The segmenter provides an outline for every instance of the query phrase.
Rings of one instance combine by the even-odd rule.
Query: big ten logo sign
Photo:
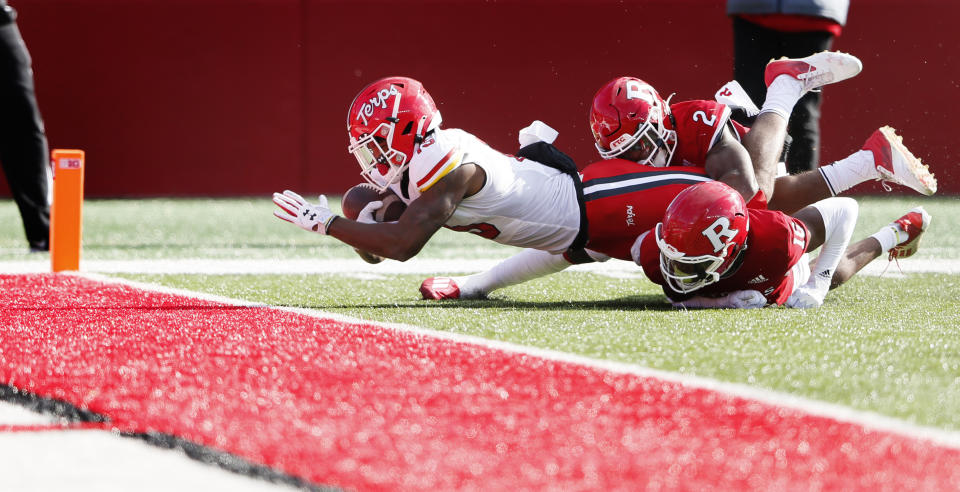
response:
[[[57,167],[61,169],[78,169],[82,168],[82,159],[76,158],[59,158]]]

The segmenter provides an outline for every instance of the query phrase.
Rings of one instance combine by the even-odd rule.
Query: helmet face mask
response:
[[[745,204],[741,195],[727,185],[717,181],[708,181],[689,187],[676,196],[665,212],[663,222],[657,224],[654,232],[660,254],[660,269],[668,286],[678,293],[689,293],[719,281],[737,270],[741,254],[746,251],[749,228],[749,220]]]
[[[433,100],[418,81],[405,77],[389,77],[375,81],[359,92],[352,103],[348,113],[347,126],[350,143],[348,150],[358,160],[363,178],[382,191],[401,180],[417,145],[422,142],[426,134],[438,128],[442,119]]]
[[[657,167],[664,167],[668,165],[669,159],[672,154],[672,149],[659,135],[656,129],[648,122],[627,140],[626,146],[622,145],[616,147],[610,151],[603,150],[598,146],[601,156],[605,154],[611,155],[605,159],[620,158],[633,161],[639,164]]]
[[[654,88],[642,80],[630,77],[620,77],[608,83],[595,95],[590,114],[590,123],[597,150],[603,159],[623,158],[647,165],[661,167],[669,165],[677,144],[676,132],[666,128],[665,120],[669,114],[669,100],[664,102]]]
[[[670,287],[678,293],[689,293],[719,281],[723,272],[719,271],[728,259],[728,255],[735,247],[732,243],[723,250],[721,255],[711,255],[687,256],[669,244],[662,238],[662,223],[657,225],[656,231],[656,239],[661,252],[660,259],[660,270]]]
[[[385,123],[380,125],[373,134],[365,135],[350,145],[348,151],[352,153],[357,160],[361,168],[361,175],[367,181],[377,187],[382,193],[390,184],[399,180],[403,172],[408,166],[406,154],[394,149],[390,145],[395,124]],[[387,137],[380,137],[380,133],[385,133]]]

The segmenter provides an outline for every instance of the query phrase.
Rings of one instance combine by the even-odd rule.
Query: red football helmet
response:
[[[415,146],[421,142],[427,133],[439,127],[442,118],[432,98],[418,81],[405,77],[389,77],[375,81],[360,91],[351,104],[348,114],[347,127],[350,140],[348,151],[356,157],[361,167],[361,175],[382,192],[391,184],[400,180],[413,155]]]
[[[726,275],[733,273],[739,256],[747,249],[747,239],[749,228],[749,220],[745,203],[741,195],[724,183],[717,181],[708,181],[691,186],[677,195],[666,210],[663,221],[656,226],[655,233],[660,253],[660,268],[670,287],[679,293],[687,293],[716,282]]]
[[[664,102],[655,89],[644,81],[633,77],[619,77],[609,82],[596,93],[590,112],[590,124],[596,147],[603,159],[610,159],[619,157],[659,167],[668,165],[676,147],[677,140],[675,131],[667,129],[665,120],[669,117],[669,100]]]

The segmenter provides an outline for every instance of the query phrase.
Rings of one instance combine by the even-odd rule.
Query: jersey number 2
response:
[[[713,126],[716,120],[717,116],[713,115],[708,118],[707,114],[703,111],[695,111],[692,117],[694,121],[698,121],[702,120],[705,124],[709,126]]]

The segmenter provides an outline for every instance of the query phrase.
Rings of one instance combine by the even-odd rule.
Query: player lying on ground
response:
[[[776,211],[747,208],[740,195],[719,181],[693,185],[680,193],[668,208],[661,223],[638,238],[633,249],[633,257],[649,279],[662,287],[667,297],[677,307],[754,308],[772,305],[805,308],[821,306],[828,290],[840,286],[872,260],[889,250],[891,258],[903,258],[913,254],[932,218],[921,208],[914,209],[877,233],[848,247],[857,217],[857,203],[851,198],[828,198],[800,210],[792,217]],[[807,254],[822,245],[822,249],[811,269]]]
[[[426,299],[482,297],[496,289],[565,269],[572,263],[613,258],[630,260],[629,249],[637,235],[659,223],[668,204],[684,187],[729,171],[729,162],[740,162],[736,169],[753,166],[764,183],[747,206],[764,208],[765,194],[774,195],[773,203],[791,211],[848,189],[871,178],[906,185],[926,195],[935,192],[937,182],[929,172],[902,144],[902,140],[887,126],[873,133],[861,150],[829,166],[797,176],[782,176],[770,182],[784,137],[788,112],[802,94],[831,81],[841,80],[859,72],[860,62],[850,55],[825,52],[800,60],[778,60],[768,64],[769,95],[753,129],[747,130],[729,120],[730,108],[714,101],[690,101],[667,105],[652,87],[637,78],[621,77],[610,82],[596,94],[589,118],[599,153],[611,163],[621,163],[614,176],[606,174],[614,165],[598,168],[596,163],[586,167],[582,174],[589,235],[585,253],[576,257],[524,252],[485,273],[464,277],[442,277],[426,279],[420,289]],[[663,168],[624,165],[616,156],[627,157],[631,162],[682,165]],[[727,101],[742,101],[729,84],[717,94],[728,92]],[[733,185],[746,198],[750,195]],[[757,155],[753,162],[748,155]]]

